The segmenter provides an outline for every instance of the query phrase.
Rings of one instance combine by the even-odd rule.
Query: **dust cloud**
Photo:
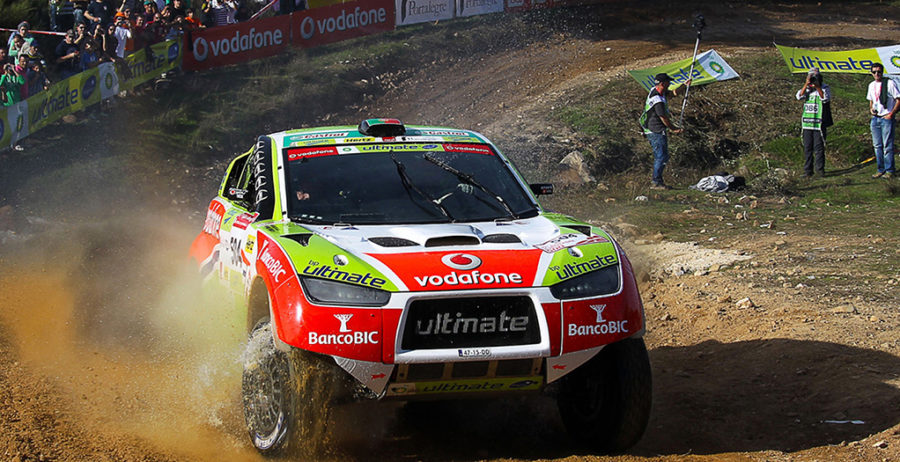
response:
[[[240,407],[241,355],[244,345],[242,323],[234,321],[233,302],[223,293],[202,297],[197,272],[187,258],[187,249],[195,232],[185,225],[157,218],[123,217],[98,225],[57,225],[54,231],[31,237],[24,249],[3,258],[6,270],[0,278],[0,320],[25,366],[50,380],[83,426],[123,438],[143,440],[165,453],[174,452],[178,458],[213,460],[227,454],[229,460],[261,460],[247,444]]]

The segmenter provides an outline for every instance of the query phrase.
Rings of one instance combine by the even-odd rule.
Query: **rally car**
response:
[[[320,401],[451,399],[534,393],[555,395],[563,422],[574,440],[602,452],[621,452],[637,442],[647,425],[651,401],[651,371],[643,338],[646,321],[633,270],[621,247],[604,231],[572,217],[543,211],[535,196],[552,192],[552,184],[527,184],[505,156],[481,134],[463,129],[405,125],[397,119],[368,119],[355,126],[338,126],[286,131],[259,137],[254,147],[232,161],[209,208],[203,228],[190,251],[207,281],[219,280],[239,301],[249,340],[244,358],[242,397],[245,420],[252,443],[262,454],[273,454],[306,438],[319,419]]]

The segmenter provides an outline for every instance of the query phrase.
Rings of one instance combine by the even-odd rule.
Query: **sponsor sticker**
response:
[[[314,147],[312,148],[299,148],[289,149],[287,153],[289,161],[295,161],[303,158],[325,156],[338,154],[337,148],[331,147]]]
[[[451,152],[473,153],[477,154],[490,155],[494,154],[492,150],[487,146],[483,145],[453,144],[443,144],[444,151]]]
[[[590,244],[603,243],[609,242],[609,240],[601,236],[593,236],[587,237],[582,234],[568,233],[557,237],[535,246],[537,248],[547,253],[553,253],[566,248]]]
[[[337,334],[332,333],[326,334],[322,334],[315,332],[308,332],[308,341],[309,345],[369,345],[378,343],[378,331],[354,331],[348,327],[349,321],[353,318],[354,314],[334,314],[334,318],[340,322],[340,326]]]
[[[543,378],[539,376],[531,376],[527,377],[475,379],[454,381],[440,381],[405,383],[396,383],[388,386],[387,395],[399,396],[425,394],[458,393],[467,393],[538,390],[543,383]]]
[[[309,264],[301,271],[304,275],[339,281],[372,287],[373,288],[382,289],[387,280],[381,278],[375,277],[370,273],[362,274],[343,270],[327,265]]]
[[[237,216],[232,226],[239,229],[246,229],[249,225],[253,223],[259,215],[258,211],[253,213],[243,213]]]
[[[603,312],[607,306],[606,304],[593,304],[588,306],[596,313],[596,320],[594,325],[581,325],[574,323],[567,324],[567,335],[570,337],[585,336],[593,336],[624,333],[628,332],[628,320],[606,320],[603,316]]]
[[[268,239],[263,245],[261,254],[260,254],[259,258],[276,283],[280,283],[280,277],[284,276],[287,272],[287,270],[281,261],[274,256],[270,251],[270,245]]]

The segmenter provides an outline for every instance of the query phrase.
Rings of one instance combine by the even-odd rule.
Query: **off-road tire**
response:
[[[275,348],[272,335],[270,323],[265,319],[256,324],[250,334],[248,344],[243,357],[242,390],[242,404],[246,427],[252,442],[258,451],[265,455],[278,454],[286,447],[297,426],[295,409],[296,397],[288,354]]]
[[[623,340],[609,345],[585,364],[561,379],[558,398],[558,406],[563,422],[572,438],[579,444],[602,453],[611,454],[623,452],[638,442],[645,430],[649,419],[652,399],[652,380],[649,359],[643,338]]]
[[[348,378],[330,358],[295,348],[286,353],[275,348],[270,324],[267,318],[257,322],[251,333],[244,359],[244,369],[242,377],[242,400],[245,422],[251,440],[258,451],[263,455],[272,456],[284,454],[306,458],[325,453],[328,435],[332,403],[348,389]]]

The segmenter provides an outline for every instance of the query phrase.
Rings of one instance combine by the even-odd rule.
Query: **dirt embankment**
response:
[[[654,375],[654,408],[647,434],[629,455],[605,458],[573,452],[552,403],[481,402],[433,408],[425,418],[413,411],[380,406],[351,416],[345,433],[356,435],[352,441],[335,441],[327,459],[493,460],[574,459],[687,461],[692,460],[900,460],[900,350],[897,288],[900,277],[882,278],[865,269],[900,258],[882,237],[848,238],[814,227],[782,234],[772,230],[717,241],[715,250],[643,235],[609,217],[584,217],[607,224],[626,242],[641,275]],[[6,217],[0,280],[0,457],[4,460],[260,460],[246,442],[238,403],[240,342],[235,323],[204,312],[190,290],[190,271],[182,268],[183,256],[202,214],[185,212],[199,202],[196,191],[214,191],[216,175],[206,175],[198,184],[154,189],[154,199],[114,196],[114,200],[134,205],[138,216],[117,217],[98,225],[54,222],[50,217]],[[563,104],[572,92],[590,91],[608,79],[620,77],[623,67],[638,68],[689,55],[692,46],[689,12],[674,11],[645,22],[646,12],[625,6],[612,7],[588,33],[564,32],[537,46],[496,56],[460,57],[413,74],[363,109],[365,113],[475,128],[491,137],[525,169],[552,175],[552,162],[541,157],[549,144],[564,152],[568,133],[546,118],[547,109]],[[770,50],[771,39],[784,37],[799,45],[827,36],[836,44],[856,44],[897,31],[895,26],[851,5],[804,6],[768,4],[764,7],[716,3],[703,10],[709,24],[706,45],[724,54]],[[87,153],[91,139],[72,134],[73,151]],[[136,191],[155,188],[154,180],[135,177]],[[210,159],[210,166],[221,167],[222,159]],[[91,214],[102,207],[89,203]],[[18,161],[7,154],[4,164]]]

